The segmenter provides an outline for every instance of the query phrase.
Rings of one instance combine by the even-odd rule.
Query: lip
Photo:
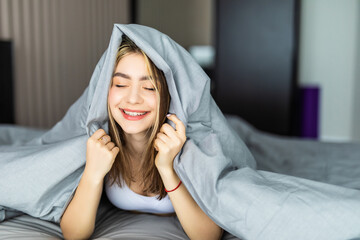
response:
[[[124,118],[131,121],[135,121],[140,120],[147,116],[149,112],[137,110],[126,109],[122,109],[120,108],[122,114]],[[130,112],[134,112],[143,113],[147,112],[145,113],[147,114],[136,116],[132,116],[125,114],[123,110]]]

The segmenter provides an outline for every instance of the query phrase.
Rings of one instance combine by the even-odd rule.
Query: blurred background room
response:
[[[36,128],[50,128],[63,117],[67,110],[80,96],[87,86],[97,62],[107,47],[114,23],[135,23],[153,27],[169,36],[190,52],[211,79],[211,93],[223,113],[238,115],[259,129],[270,133],[329,141],[360,141],[360,52],[360,0],[181,0],[28,0],[0,0],[0,122]]]

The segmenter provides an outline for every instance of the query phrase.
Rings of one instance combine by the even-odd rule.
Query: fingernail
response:
[[[170,112],[169,114],[165,115],[168,117],[172,115]]]

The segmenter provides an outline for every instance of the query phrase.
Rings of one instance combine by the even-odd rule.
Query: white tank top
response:
[[[159,196],[150,197],[141,195],[134,192],[129,188],[124,181],[121,188],[115,183],[110,187],[106,180],[105,188],[107,196],[111,203],[115,206],[121,209],[135,211],[153,213],[161,214],[174,213],[175,211],[168,195],[159,201],[157,198]]]

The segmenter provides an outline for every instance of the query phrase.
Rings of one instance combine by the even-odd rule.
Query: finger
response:
[[[110,142],[106,144],[106,147],[110,150],[111,150],[115,147],[115,143],[111,142]]]
[[[98,139],[98,140],[104,144],[106,144],[110,142],[111,141],[111,137],[108,135],[103,135],[103,136]]]
[[[115,147],[112,149],[111,150],[115,155],[116,156],[118,154],[119,150],[119,148],[117,147]]]
[[[170,120],[174,122],[176,127],[175,126],[175,130],[181,133],[184,133],[185,135],[185,127],[181,120],[174,114],[169,114],[168,113],[167,118]]]
[[[161,132],[165,134],[171,138],[177,137],[177,135],[175,129],[170,125],[166,123],[164,123],[160,129],[160,133]]]
[[[159,132],[157,135],[157,139],[161,139],[162,141],[166,143],[167,141],[168,143],[170,139],[169,138],[166,134]]]
[[[156,151],[159,151],[157,144],[157,141],[155,139],[154,143],[154,147]]]
[[[99,129],[96,131],[94,133],[91,137],[92,138],[96,140],[97,140],[103,136],[103,135],[107,135],[106,134],[105,130],[100,128],[101,129]]]
[[[158,150],[156,151],[160,151],[160,150],[165,148],[166,147],[167,147],[165,143],[160,139],[155,139],[154,144],[156,147],[154,147]]]

